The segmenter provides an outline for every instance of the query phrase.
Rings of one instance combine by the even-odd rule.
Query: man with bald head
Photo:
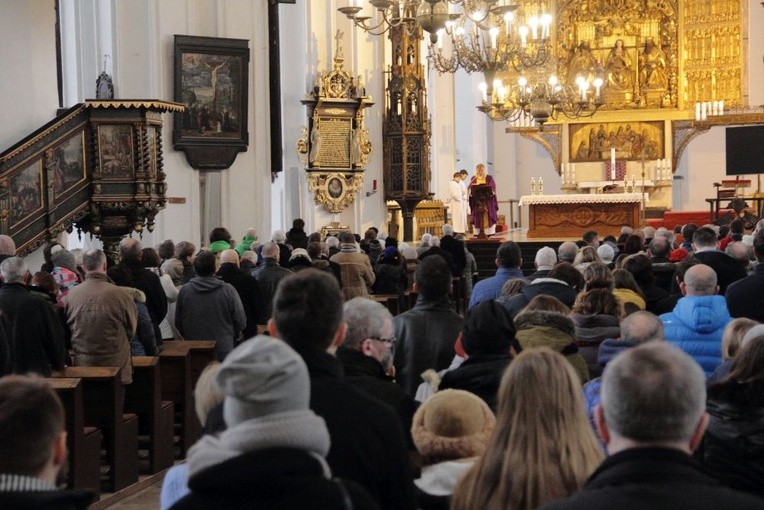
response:
[[[564,241],[558,248],[558,258],[559,262],[568,262],[572,264],[578,251],[578,247],[575,242],[571,241]]]
[[[146,305],[154,327],[154,331],[157,344],[161,345],[162,334],[159,327],[167,313],[168,305],[166,296],[159,277],[153,272],[143,266],[142,257],[142,244],[136,239],[126,237],[119,243],[119,252],[121,260],[119,266],[124,267],[132,277],[134,287],[142,291],[146,297]]]
[[[266,315],[266,306],[259,283],[254,277],[240,269],[240,260],[237,251],[232,248],[219,253],[220,266],[216,275],[225,282],[233,286],[240,298],[246,314],[246,325],[243,331],[243,339],[249,339],[257,334],[257,324],[265,324],[267,320]]]
[[[667,341],[688,353],[703,369],[708,377],[721,362],[721,341],[724,328],[731,320],[726,301],[723,296],[718,295],[719,288],[716,272],[710,267],[704,264],[697,264],[688,269],[680,286],[682,295],[673,311],[660,316],[665,328],[665,337]]]

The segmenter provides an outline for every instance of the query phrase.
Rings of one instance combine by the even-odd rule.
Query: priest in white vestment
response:
[[[461,183],[461,175],[457,172],[456,172],[449,184],[449,191],[451,222],[455,233],[463,233],[467,232],[467,228],[466,214],[463,190]]]

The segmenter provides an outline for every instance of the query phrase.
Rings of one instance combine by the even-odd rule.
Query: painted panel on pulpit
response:
[[[17,172],[10,177],[11,201],[10,212],[10,220],[11,226],[15,227],[43,208],[42,181],[42,159],[36,159]]]
[[[664,158],[665,125],[663,121],[654,122],[631,122],[609,123],[574,124],[569,125],[569,142],[570,152],[569,161],[574,162],[585,162],[608,161],[611,156],[611,149],[615,147],[617,160],[655,160]]]

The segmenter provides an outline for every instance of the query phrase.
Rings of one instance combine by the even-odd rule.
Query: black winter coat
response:
[[[694,257],[701,263],[710,266],[716,272],[720,295],[724,295],[727,289],[730,284],[746,277],[747,275],[746,269],[741,264],[741,263],[726,253],[716,250],[709,250],[697,253],[694,253]]]
[[[174,510],[214,509],[241,510],[247,509],[268,510],[301,510],[306,509],[325,510],[343,510],[347,509],[368,510],[379,508],[364,489],[353,482],[345,480],[341,481],[325,479],[320,463],[307,452],[290,448],[274,448],[248,452],[217,465],[208,468],[189,478],[191,492],[170,508]]]
[[[413,479],[405,448],[404,435],[398,417],[390,407],[356,389],[344,378],[341,364],[335,357],[324,351],[302,350],[301,354],[308,368],[311,381],[310,408],[325,420],[331,439],[331,446],[327,460],[335,476],[355,481],[367,490],[384,510],[415,509],[415,501]]]
[[[705,469],[723,483],[736,489],[753,493],[764,498],[764,381],[741,384],[735,381],[728,381],[712,385],[708,390],[707,411],[711,417],[704,438],[702,459]]]
[[[217,274],[223,281],[232,285],[238,294],[242,302],[247,318],[245,329],[243,331],[243,337],[245,340],[257,335],[257,325],[266,323],[267,319],[267,304],[257,280],[249,274],[242,271],[234,263],[225,263],[220,266]]]
[[[94,493],[76,490],[61,490],[63,491],[11,492],[0,492],[0,508],[4,509],[23,510],[86,510],[96,499]]]
[[[132,276],[134,287],[144,292],[146,299],[146,305],[153,324],[156,339],[161,339],[162,335],[159,329],[159,325],[164,319],[167,313],[168,305],[166,296],[159,277],[152,271],[144,267],[139,260],[125,259],[120,263],[129,270]]]
[[[546,295],[554,297],[571,309],[577,296],[577,292],[565,283],[556,279],[555,281],[541,281],[537,283],[533,283],[524,287],[520,293],[512,296],[497,297],[496,302],[505,307],[513,318],[523,310],[529,303],[532,299],[538,295]]]
[[[473,354],[457,368],[445,373],[439,385],[439,389],[458,389],[467,391],[476,395],[485,401],[495,414],[497,408],[497,394],[501,379],[505,370],[511,361],[511,357],[507,355],[485,354]]]
[[[764,287],[764,263],[759,263],[752,275],[737,281],[731,284],[726,291],[725,296],[730,314],[733,318],[744,317],[749,318],[760,323],[764,323],[764,293],[761,292]]]

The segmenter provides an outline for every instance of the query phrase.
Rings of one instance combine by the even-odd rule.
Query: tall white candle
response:
[[[701,106],[700,102],[696,102],[695,105],[695,119],[696,121],[700,121],[701,119]]]
[[[611,148],[611,173],[610,171],[611,177],[610,175],[611,180],[615,180],[616,176],[616,152],[615,148]]]

